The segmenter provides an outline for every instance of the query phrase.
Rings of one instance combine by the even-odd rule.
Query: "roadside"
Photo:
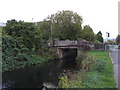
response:
[[[116,82],[117,85],[115,86],[120,89],[120,70],[119,72],[120,68],[120,50],[114,49],[112,51],[111,49],[110,56],[111,56],[114,67],[114,75]]]
[[[116,86],[114,85],[116,85],[114,77],[113,65],[110,57],[109,56],[109,52],[101,51],[91,51],[87,53],[87,57],[86,55],[85,57],[86,54],[80,55],[80,58],[76,59],[81,61],[81,57],[83,57],[83,59],[81,65],[82,67],[79,72],[78,70],[76,73],[72,74],[69,76],[65,75],[65,76],[60,78],[60,81],[58,87],[61,88],[116,88]]]

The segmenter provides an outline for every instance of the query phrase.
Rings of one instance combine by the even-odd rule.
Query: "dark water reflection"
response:
[[[55,61],[51,61],[43,64],[37,65],[32,66],[28,68],[29,67],[23,68],[25,69],[16,70],[8,72],[3,73],[2,77],[3,75],[2,80],[3,80],[2,83],[3,84],[2,87],[7,89],[10,88],[8,89],[13,88],[42,88],[43,83],[46,82],[50,82],[54,85],[58,85],[57,84],[59,80],[59,78],[57,77],[61,76],[62,71],[67,68],[69,68],[69,69],[74,66],[73,63],[69,64],[70,63],[65,64],[64,65],[62,60],[53,60]]]

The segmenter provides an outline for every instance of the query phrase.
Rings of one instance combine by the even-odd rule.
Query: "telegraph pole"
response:
[[[53,33],[52,20],[51,22],[51,27],[50,25],[51,35],[50,39],[52,39],[50,41],[53,46],[53,35],[52,37]]]
[[[52,39],[52,22],[51,24],[51,41]]]

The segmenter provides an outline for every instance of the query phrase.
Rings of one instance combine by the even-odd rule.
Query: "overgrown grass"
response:
[[[92,51],[88,52],[87,56],[83,58],[85,59],[83,59],[81,64],[82,66],[80,71],[79,71],[75,74],[71,75],[71,78],[68,78],[67,76],[60,78],[60,81],[58,87],[63,88],[115,88],[115,84],[114,75],[112,62],[109,56],[109,52],[101,51]],[[91,61],[92,63],[92,64],[90,63]]]

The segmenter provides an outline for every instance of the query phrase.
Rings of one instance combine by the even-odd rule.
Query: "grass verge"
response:
[[[110,57],[109,56],[109,52],[101,51],[90,51],[86,56],[82,61],[81,65],[81,67],[82,65],[81,70],[74,74],[73,73],[69,79],[66,75],[64,77],[60,78],[60,81],[58,87],[63,88],[115,88],[115,82],[114,78],[113,65]]]

